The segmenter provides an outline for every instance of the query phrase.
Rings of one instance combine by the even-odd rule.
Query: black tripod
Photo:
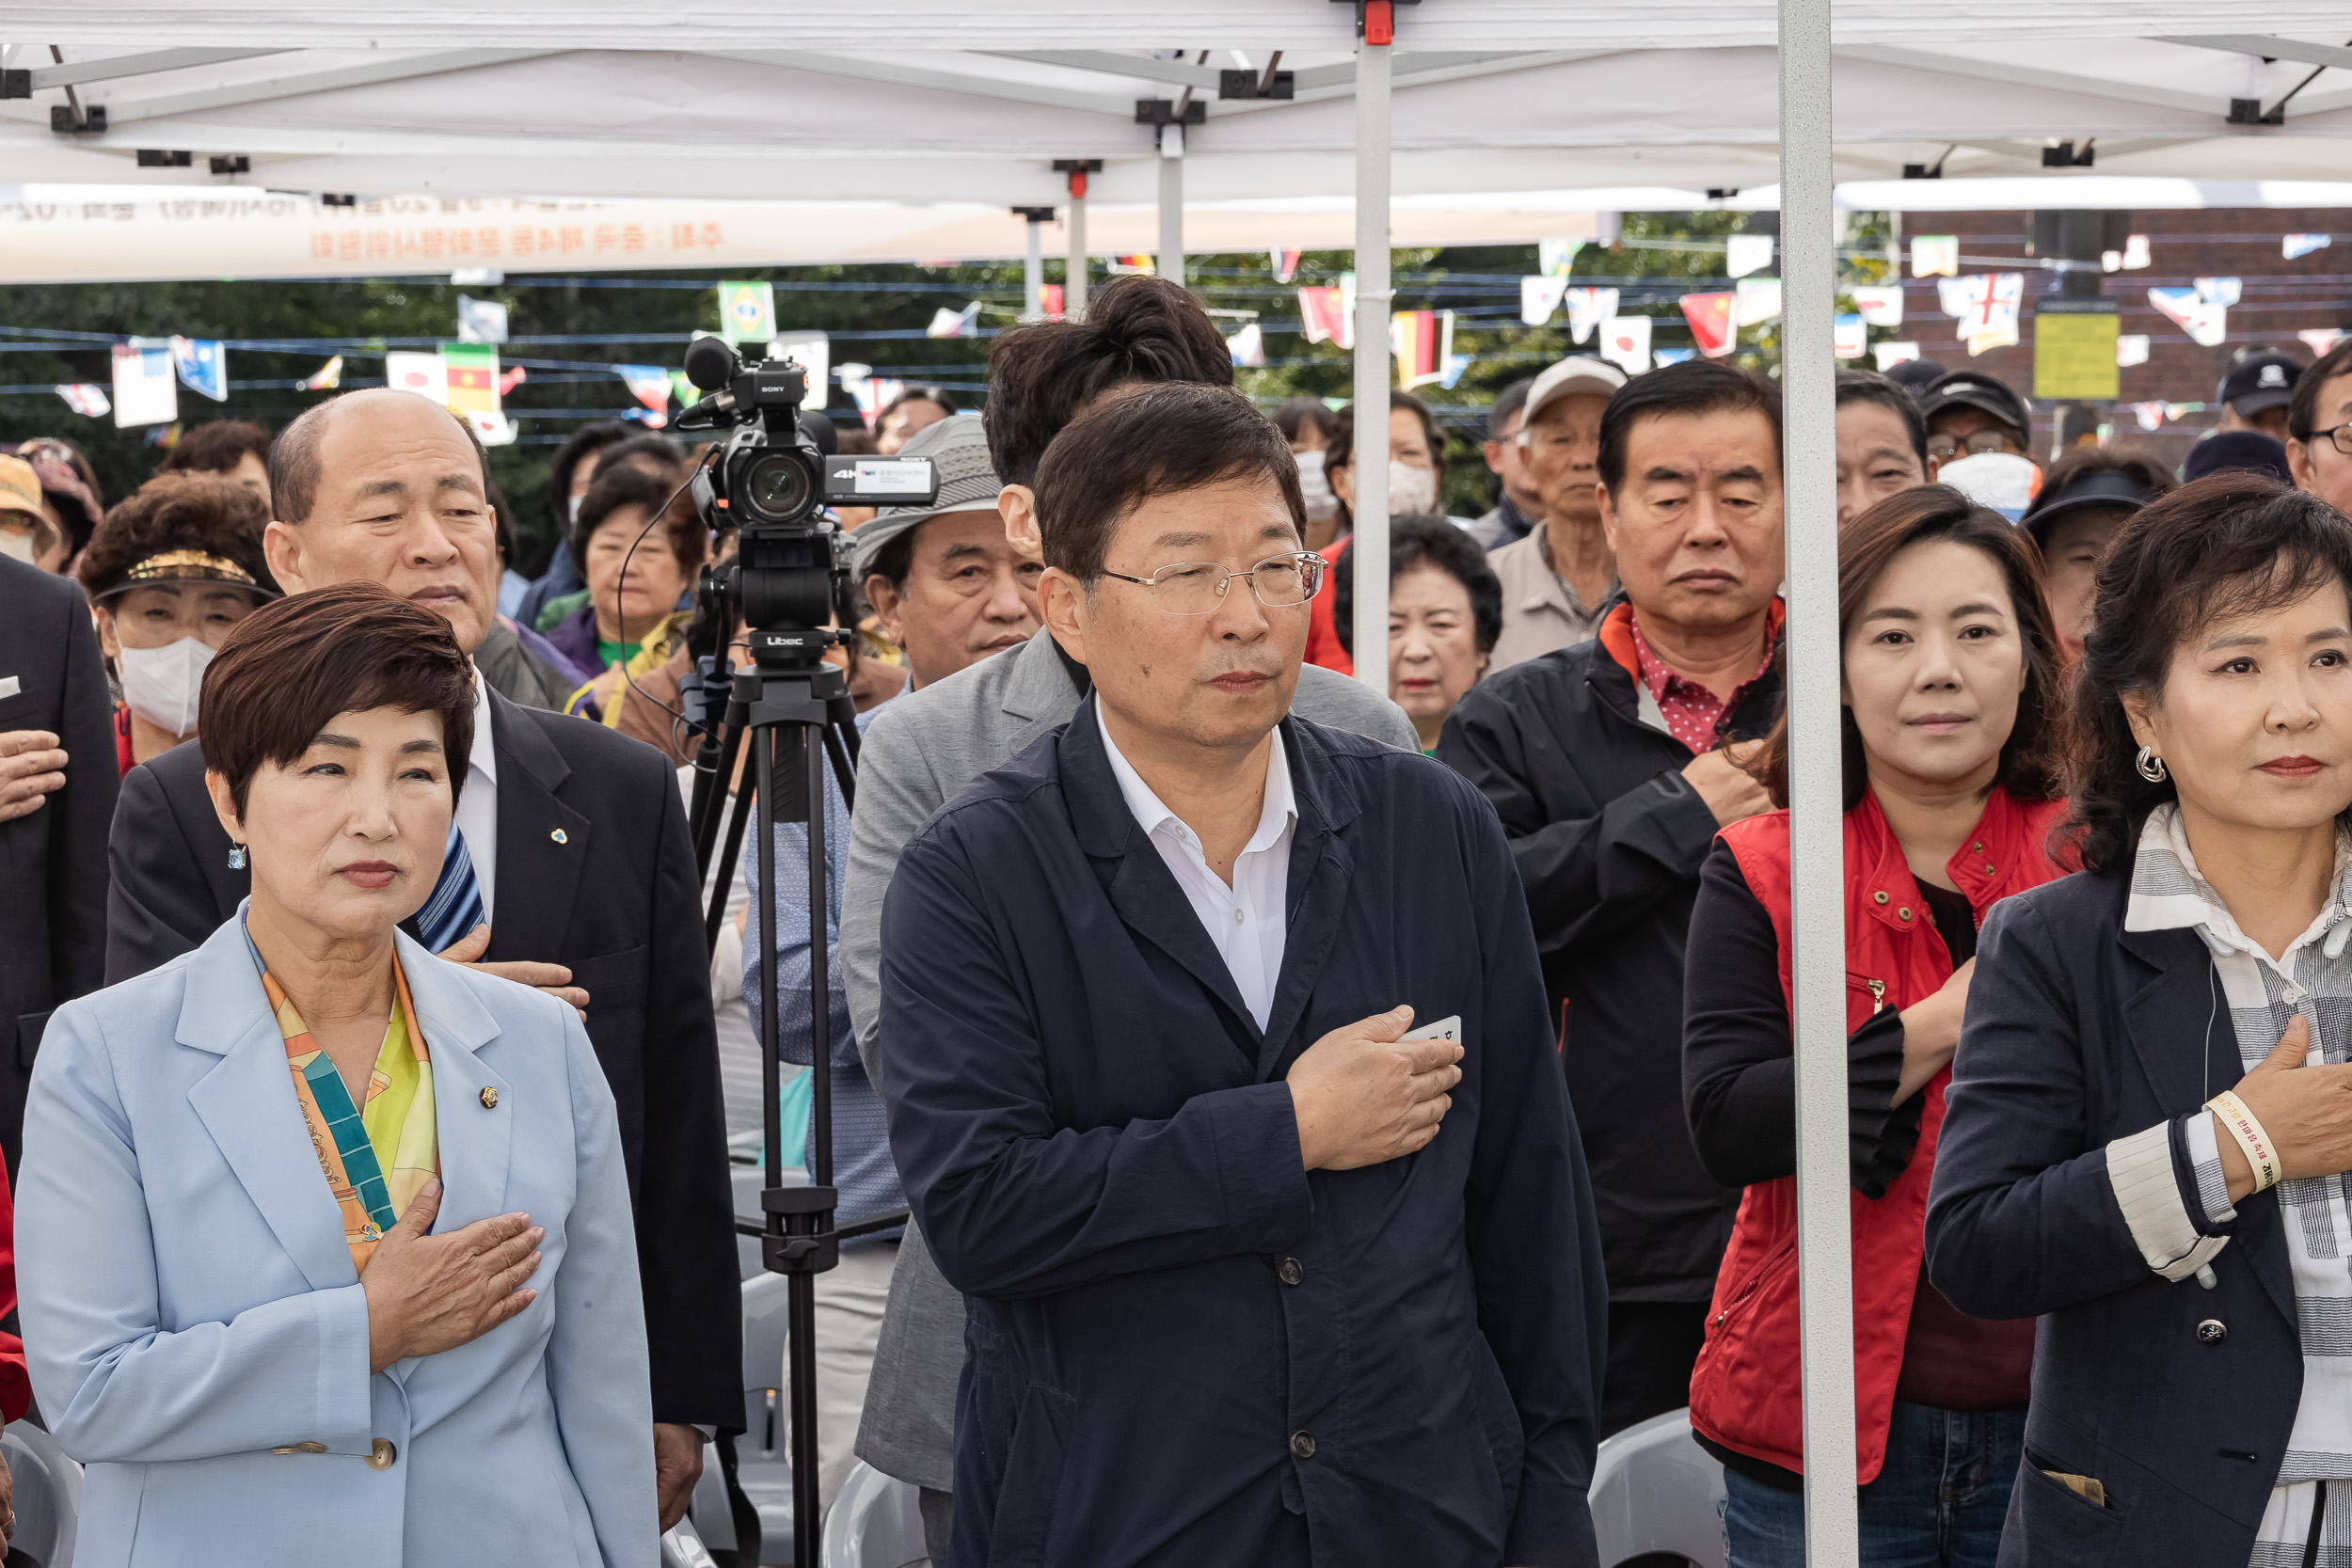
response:
[[[709,880],[725,788],[748,735],[752,759],[727,820],[722,871],[736,864],[755,800],[758,816],[760,884],[771,906],[762,913],[759,968],[765,1170],[759,1222],[738,1221],[739,1231],[760,1236],[764,1268],[787,1275],[787,1379],[795,1565],[813,1568],[818,1560],[818,1491],[814,1307],[815,1275],[837,1266],[840,1241],[903,1225],[904,1210],[836,1229],[831,1122],[829,954],[824,938],[829,903],[824,787],[829,760],[846,805],[853,800],[853,763],[858,738],[853,706],[842,671],[822,661],[826,646],[856,634],[798,627],[756,629],[748,634],[754,665],[734,674],[722,740],[707,723],[696,753],[691,818],[698,865]],[[811,994],[811,1108],[806,1186],[784,1186],[780,1122],[774,830],[779,821],[806,827]],[[706,936],[714,947],[725,914],[730,876],[715,878]],[[734,624],[729,606],[719,625]]]

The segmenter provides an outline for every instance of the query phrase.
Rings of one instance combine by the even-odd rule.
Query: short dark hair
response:
[[[937,385],[923,385],[905,388],[882,409],[876,420],[877,428],[893,413],[905,404],[914,402],[930,402],[951,416],[960,411],[951,394]]]
[[[1441,485],[1444,469],[1444,443],[1428,403],[1412,393],[1392,388],[1388,396],[1391,412],[1401,409],[1412,412],[1420,421]],[[1325,449],[1324,467],[1327,474],[1333,470],[1349,468],[1352,465],[1356,416],[1353,403],[1336,412]],[[1335,499],[1340,530],[1345,532],[1353,528],[1352,510],[1345,501]]]
[[[990,394],[982,412],[993,469],[1007,484],[1034,485],[1043,454],[1073,417],[1114,388],[1142,383],[1198,383],[1229,388],[1234,383],[1231,351],[1198,300],[1172,279],[1132,274],[1115,278],[1092,295],[1085,321],[1044,322],[1016,328],[996,339],[990,356]]]
[[[1868,403],[1883,406],[1902,420],[1912,451],[1925,469],[1928,461],[1926,426],[1916,399],[1900,385],[1880,372],[1858,369],[1839,369],[1836,378],[1836,405],[1841,408],[1851,404]]]
[[[2122,698],[2131,691],[2162,692],[2176,649],[2216,620],[2280,609],[2332,582],[2352,594],[2352,523],[2324,500],[2253,470],[2223,470],[2180,486],[2126,520],[2101,563],[2085,657],[2072,675],[2070,814],[2059,832],[2072,842],[2086,870],[2126,871],[2135,860],[2139,832],[2156,806],[2178,798],[2172,779],[2149,782],[2135,766],[2140,742],[2133,736]]]
[[[912,555],[915,535],[922,530],[920,525],[901,531],[882,547],[863,576],[866,577],[881,576],[902,593],[912,568]]]
[[[593,484],[612,471],[627,466],[637,466],[644,471],[656,471],[670,475],[673,485],[682,480],[691,461],[675,442],[661,435],[641,431],[611,445],[600,452]]]
[[[1476,646],[1481,653],[1490,653],[1500,637],[1503,620],[1502,586],[1483,549],[1469,533],[1447,517],[1429,515],[1407,515],[1391,518],[1390,577],[1391,581],[1416,567],[1427,565],[1448,573],[1463,584],[1470,600]],[[1353,573],[1355,544],[1352,538],[1341,552],[1332,576],[1337,635],[1343,646],[1352,654]]]
[[[1036,502],[1044,562],[1089,585],[1102,576],[1109,542],[1121,517],[1145,500],[1236,480],[1263,479],[1274,483],[1303,539],[1306,518],[1295,459],[1279,430],[1237,389],[1172,381],[1088,409],[1056,438],[1036,468]]]
[[[1778,386],[1761,375],[1718,360],[1695,357],[1634,376],[1613,395],[1602,416],[1598,438],[1597,468],[1601,484],[1614,496],[1624,480],[1627,446],[1632,427],[1645,419],[1724,412],[1763,414],[1772,427],[1776,452],[1782,437],[1782,400]]]
[[[572,518],[569,500],[571,478],[582,460],[631,436],[634,432],[631,426],[618,420],[597,420],[580,425],[558,450],[551,465],[545,509],[554,537],[567,537]]]
[[[320,476],[319,448],[328,420],[342,402],[356,393],[340,393],[306,409],[281,432],[269,455],[272,507],[278,519],[294,525],[306,521],[314,505]],[[471,422],[456,413],[444,410],[465,436],[477,462],[486,500],[489,480],[486,453]]]
[[[2318,412],[2324,383],[2336,377],[2352,373],[2352,336],[2347,336],[2299,375],[2288,409],[2288,427],[2290,436],[2298,442],[2309,443],[2316,432]]]
[[[235,625],[204,672],[199,707],[199,745],[207,769],[223,775],[242,818],[251,778],[263,763],[283,767],[298,759],[327,722],[340,713],[389,706],[411,713],[438,713],[453,805],[467,776],[474,713],[474,672],[447,621],[403,599],[379,584],[361,578],[269,602]]]
[[[160,552],[185,548],[221,557],[246,571],[261,588],[275,592],[277,585],[267,566],[262,537],[269,520],[268,510],[251,489],[211,471],[161,473],[129,498],[113,507],[94,531],[75,574],[93,601],[123,586],[126,574],[139,562]]]
[[[1534,383],[1534,377],[1523,377],[1502,389],[1496,396],[1486,420],[1487,438],[1500,441],[1505,438],[1506,429],[1513,418],[1522,412],[1528,396]]]
[[[248,453],[267,467],[273,440],[267,429],[257,422],[240,420],[218,420],[198,424],[184,432],[158,467],[157,473],[190,471],[223,473],[234,470]]]
[[[2040,551],[2024,531],[1950,486],[1931,484],[1899,491],[1854,516],[1838,533],[1838,612],[1840,647],[1873,587],[1900,551],[1916,545],[1943,541],[1976,548],[2000,568],[2010,595],[2025,659],[2025,682],[2012,727],[1999,752],[1996,783],[2018,799],[2039,802],[2056,795],[2063,687],[2055,621],[2044,593]],[[1777,807],[1788,804],[1789,727],[1785,711],[1747,767]],[[1866,752],[1850,707],[1840,707],[1843,810],[1859,805],[1867,783]],[[1776,657],[1786,666],[1786,643]]]
[[[1333,412],[1320,398],[1301,396],[1289,399],[1279,406],[1272,417],[1286,439],[1295,443],[1302,429],[1311,425],[1327,444],[1332,432],[1334,421]]]
[[[582,501],[569,536],[573,552],[584,574],[589,543],[598,529],[625,508],[641,508],[652,527],[648,538],[659,539],[688,572],[703,562],[708,552],[708,536],[690,493],[681,490],[678,478],[660,478],[640,467],[617,463],[602,465]]]

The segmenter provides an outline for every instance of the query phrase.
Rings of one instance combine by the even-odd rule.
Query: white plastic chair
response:
[[[792,1479],[786,1439],[783,1380],[787,1329],[787,1276],[761,1272],[742,1281],[745,1431],[736,1441],[738,1484],[759,1514],[762,1555],[779,1561],[789,1553],[792,1537]],[[706,1445],[704,1477],[690,1504],[690,1517],[703,1544],[729,1551],[742,1550],[722,1481],[716,1448]]]
[[[819,1568],[905,1568],[929,1562],[919,1506],[919,1490],[914,1485],[882,1474],[862,1462],[854,1466],[826,1518],[820,1547]]]
[[[1653,1552],[1675,1555],[1698,1568],[1725,1568],[1721,1509],[1725,1494],[1721,1465],[1695,1443],[1686,1411],[1677,1411],[1629,1428],[1600,1443],[1589,1496],[1602,1568],[1615,1568]]]
[[[716,1568],[715,1562],[690,1520],[683,1520],[660,1537],[660,1568]]]
[[[17,1528],[8,1555],[11,1568],[22,1562],[27,1568],[70,1568],[74,1554],[82,1466],[65,1454],[51,1434],[26,1421],[9,1425],[0,1440],[12,1479]]]

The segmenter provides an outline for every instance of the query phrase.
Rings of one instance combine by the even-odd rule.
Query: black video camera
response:
[[[684,358],[687,376],[708,395],[678,417],[679,431],[731,430],[716,453],[695,470],[691,493],[707,529],[738,531],[739,550],[734,560],[706,573],[705,592],[734,599],[752,630],[787,635],[753,638],[755,653],[821,645],[834,638],[820,631],[834,608],[834,585],[846,578],[841,531],[823,509],[830,505],[930,505],[936,499],[937,476],[930,459],[832,454],[832,424],[820,415],[803,416],[806,372],[790,358],[746,362],[721,340],[707,337],[691,342]]]

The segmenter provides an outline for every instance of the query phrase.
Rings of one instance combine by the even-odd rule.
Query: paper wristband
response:
[[[2233,1091],[2224,1090],[2207,1101],[2204,1108],[2214,1113],[2241,1148],[2253,1172],[2256,1192],[2262,1192],[2280,1181],[2280,1170],[2276,1148],[2258,1120]]]

